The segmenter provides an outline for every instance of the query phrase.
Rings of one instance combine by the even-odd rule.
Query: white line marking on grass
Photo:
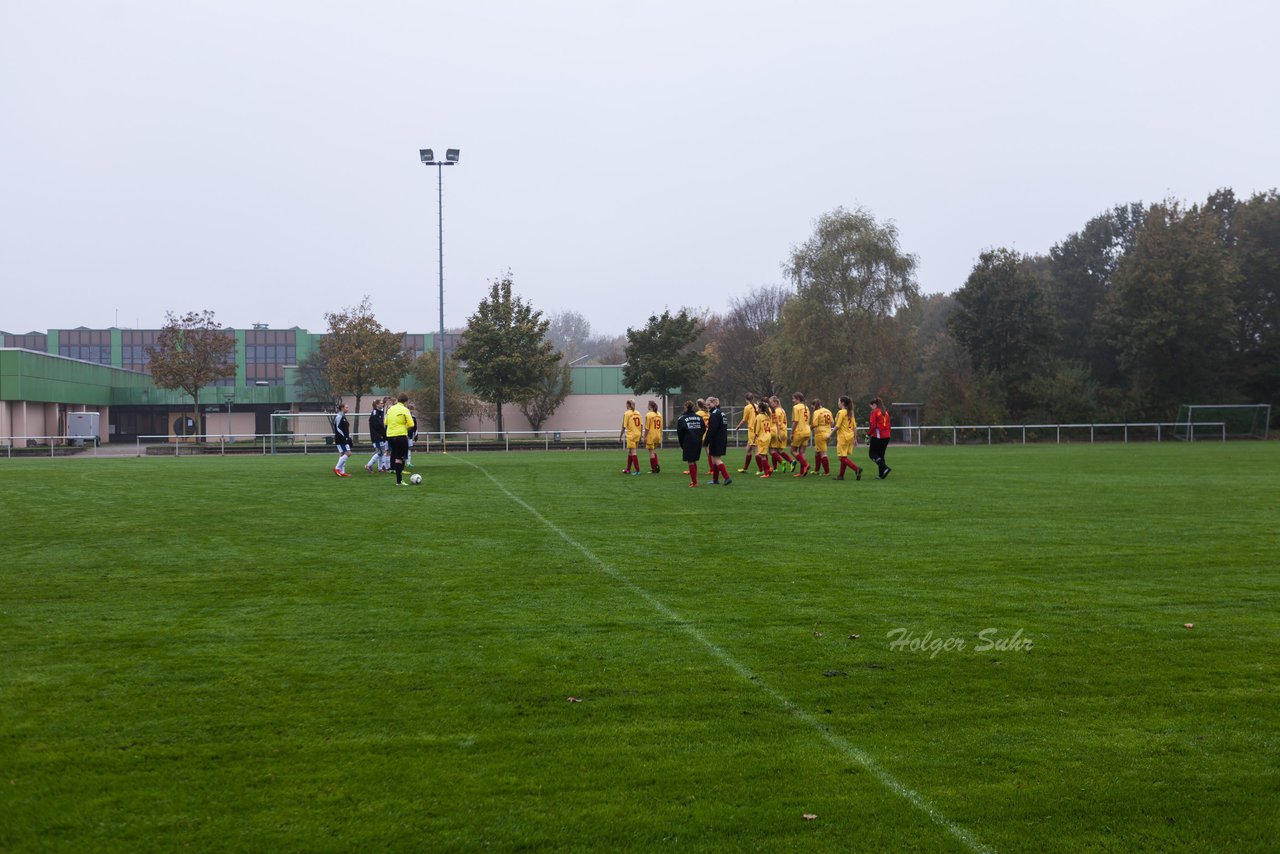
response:
[[[464,458],[458,459],[481,472],[505,495],[523,508],[538,521],[579,552],[601,571],[641,598],[660,614],[671,621],[713,655],[719,661],[749,682],[757,686],[794,717],[816,731],[825,742],[862,767],[885,787],[904,799],[949,833],[967,849],[974,852],[991,851],[965,829],[938,811],[920,794],[902,783],[882,767],[865,751],[830,731],[817,719],[710,640],[698,629],[649,592],[615,569],[510,490],[484,468]]]

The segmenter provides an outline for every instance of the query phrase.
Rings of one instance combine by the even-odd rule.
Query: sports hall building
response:
[[[97,422],[96,437],[100,443],[136,441],[140,437],[168,437],[172,442],[193,434],[240,436],[271,433],[273,412],[315,412],[327,407],[323,402],[308,400],[298,380],[297,364],[315,351],[322,336],[300,328],[274,329],[258,324],[248,329],[227,329],[236,341],[234,370],[230,364],[227,378],[201,391],[198,424],[191,419],[192,401],[185,391],[158,389],[149,376],[146,349],[154,344],[160,330],[74,328],[15,334],[0,331],[0,445],[40,445],[75,433],[74,425]],[[632,394],[622,386],[620,366],[580,366],[571,368],[573,392],[542,430],[608,429],[617,427],[625,399]],[[435,334],[405,334],[405,349],[415,358],[435,348]],[[516,406],[504,407],[504,425],[510,431],[529,430],[528,422]],[[446,333],[442,343],[446,354],[456,348],[460,335]],[[463,430],[493,430],[492,422],[461,424]],[[98,413],[91,420],[77,413]]]

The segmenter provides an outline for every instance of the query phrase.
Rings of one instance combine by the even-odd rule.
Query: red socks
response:
[[[696,487],[697,485],[698,464],[695,462],[689,464],[688,471],[691,481],[691,486]]]

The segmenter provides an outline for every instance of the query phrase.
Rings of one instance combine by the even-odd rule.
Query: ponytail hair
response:
[[[853,405],[851,398],[847,396],[840,396],[839,400],[839,404],[842,409],[844,409],[850,418],[854,418]]]

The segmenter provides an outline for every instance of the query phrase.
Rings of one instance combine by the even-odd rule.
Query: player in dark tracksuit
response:
[[[709,464],[713,477],[713,483],[719,483],[719,479],[722,475],[726,486],[732,482],[722,459],[727,450],[728,425],[720,408],[720,400],[715,397],[709,397],[706,404],[710,409],[706,431],[703,442],[708,454]]]
[[[333,470],[338,477],[350,477],[345,471],[345,464],[351,452],[353,443],[346,414],[348,410],[347,404],[343,403],[339,407],[334,419],[334,441],[339,453],[339,459]]]
[[[694,403],[688,400],[685,404],[685,411],[677,420],[677,437],[683,453],[683,461],[688,464],[688,470],[691,480],[691,487],[697,487],[697,476],[698,462],[701,456],[703,435],[706,430],[706,424],[703,420],[694,410]]]
[[[379,400],[374,402],[368,421],[368,427],[370,439],[374,446],[374,453],[364,467],[367,472],[385,469],[383,464],[386,451],[386,435],[383,417],[383,402]]]

